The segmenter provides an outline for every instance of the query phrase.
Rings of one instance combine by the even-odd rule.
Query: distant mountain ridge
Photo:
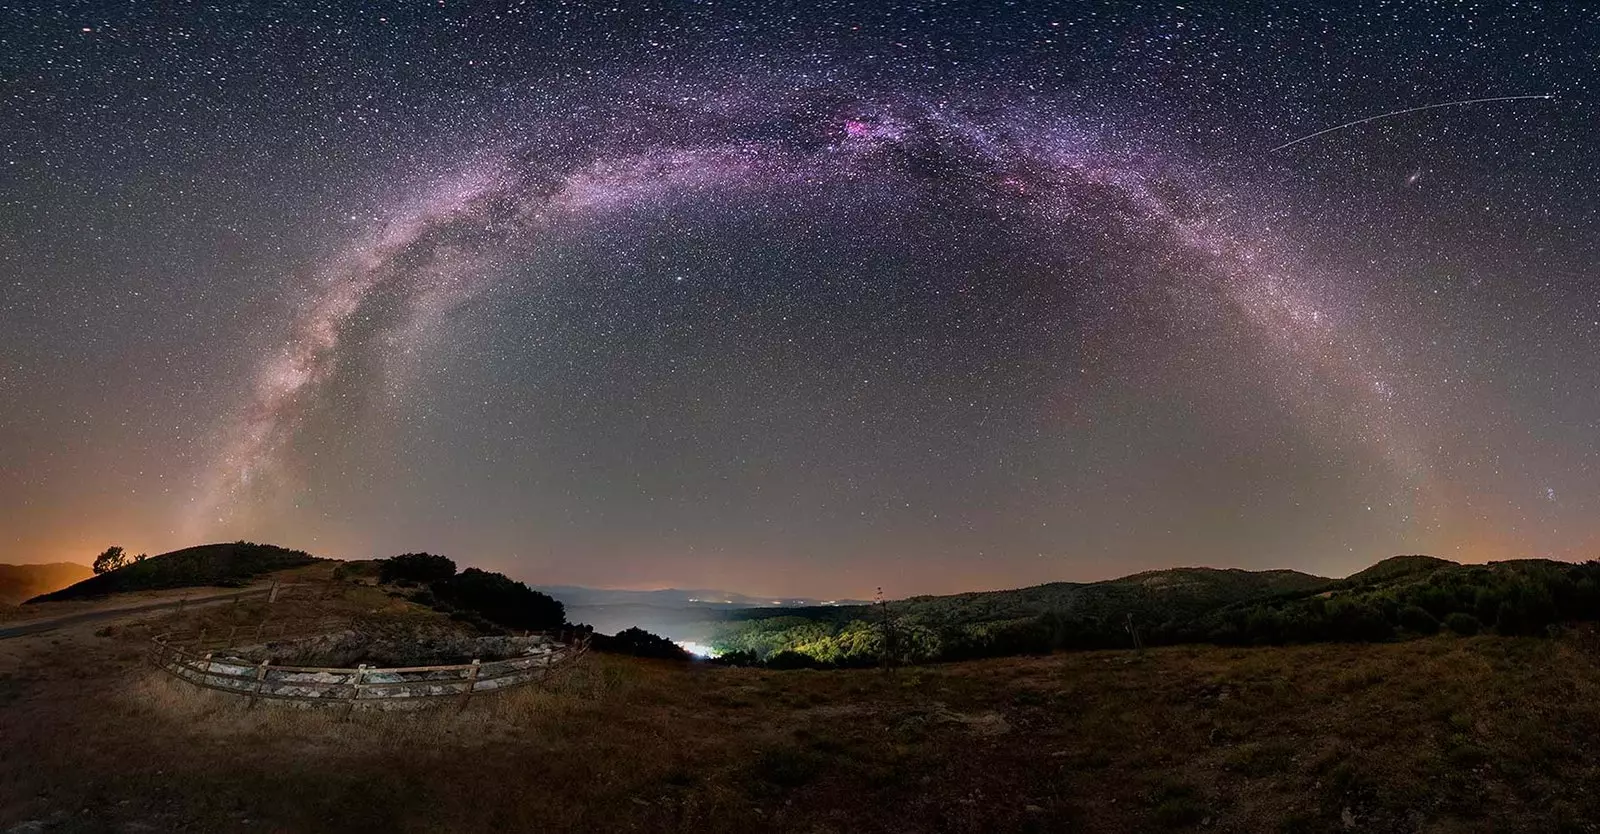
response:
[[[33,597],[61,589],[94,575],[88,566],[67,562],[14,565],[0,563],[0,604],[18,604]]]
[[[842,599],[830,600],[811,598],[760,596],[722,590],[690,589],[624,590],[567,585],[530,585],[535,589],[561,600],[568,605],[588,606],[607,605],[656,605],[676,607],[686,605],[749,607],[782,607],[868,604],[865,600]]]
[[[835,606],[856,606],[868,604],[863,600],[825,600],[802,598],[761,597],[722,590],[692,589],[628,590],[604,589],[566,585],[533,585],[535,589],[564,602],[570,622],[592,625],[599,633],[611,634],[633,626],[680,640],[699,640],[708,633],[708,623],[721,621],[729,611],[764,611],[769,614],[779,610],[819,608],[825,610]]]
[[[1082,616],[1102,616],[1131,613],[1141,617],[1188,615],[1254,599],[1326,587],[1336,580],[1291,570],[1256,570],[1183,567],[1142,572],[1119,578],[1089,582],[1056,582],[1016,589],[916,596],[889,603],[896,615],[912,622],[931,624],[981,622],[1017,619],[1053,612]],[[865,603],[793,612],[840,622],[870,616]],[[755,619],[774,615],[769,609],[746,609],[730,612],[729,619]]]

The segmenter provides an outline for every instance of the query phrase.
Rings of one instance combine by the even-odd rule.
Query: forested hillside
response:
[[[1505,635],[1541,635],[1560,622],[1600,620],[1600,565],[1531,560],[1465,565],[1421,555],[1391,558],[1340,581],[1288,571],[1257,572],[1187,568],[1152,572],[1096,583],[1057,583],[1019,590],[914,598],[876,607],[795,609],[775,618],[770,611],[735,612],[716,629],[712,643],[733,662],[763,662],[772,666],[869,665],[887,656],[906,662],[940,661],[1079,648],[1107,648],[1146,644],[1204,643],[1247,645],[1339,641],[1375,641],[1437,633],[1444,627],[1465,635],[1488,629]]]

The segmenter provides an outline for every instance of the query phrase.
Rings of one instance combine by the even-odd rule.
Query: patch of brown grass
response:
[[[764,671],[592,656],[558,683],[415,712],[304,710],[197,689],[138,665],[144,629],[118,626],[32,655],[0,678],[0,825],[61,814],[62,831],[145,825],[158,830],[593,831],[922,831],[1089,830],[1346,831],[1346,819],[1369,831],[1580,831],[1600,815],[1600,755],[1591,739],[1600,724],[1600,671],[1591,650],[1578,641],[1447,637],[1387,645],[1233,649],[1193,647],[993,660],[897,671]],[[401,620],[439,617],[374,589],[338,586],[332,597],[286,595],[270,612],[262,601],[162,617],[152,628],[205,622],[219,628],[262,615],[309,621],[334,613]]]

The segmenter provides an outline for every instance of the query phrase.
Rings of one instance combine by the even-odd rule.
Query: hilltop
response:
[[[18,604],[30,598],[62,588],[93,576],[91,569],[81,564],[63,562],[57,563],[13,565],[0,563],[0,604]]]
[[[1413,577],[1428,574],[1441,568],[1460,567],[1460,563],[1425,555],[1401,555],[1385,559],[1346,578],[1343,584],[1351,587],[1407,577]]]
[[[206,586],[238,587],[265,573],[313,564],[320,560],[303,551],[243,541],[203,545],[181,549],[130,563],[116,570],[89,578],[56,591],[29,599],[29,603],[82,599],[123,592]]]

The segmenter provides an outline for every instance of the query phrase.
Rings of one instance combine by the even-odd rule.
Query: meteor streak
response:
[[[1273,153],[1330,133],[1370,122],[1397,116],[1440,108],[1478,104],[1536,99],[1551,100],[1556,97],[1552,94],[1532,94],[1486,98],[1460,100],[1426,105],[1398,110],[1369,116],[1314,132],[1270,149],[1266,152]]]

